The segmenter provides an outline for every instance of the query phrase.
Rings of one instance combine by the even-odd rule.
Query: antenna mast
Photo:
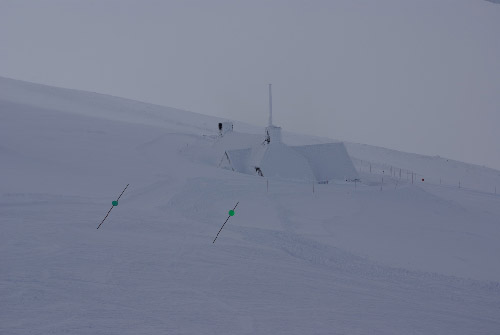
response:
[[[272,126],[272,84],[269,84],[269,122],[268,126]]]

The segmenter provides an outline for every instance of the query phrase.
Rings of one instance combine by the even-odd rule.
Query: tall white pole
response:
[[[268,126],[272,126],[272,87],[271,89],[272,84],[269,84],[269,122]]]

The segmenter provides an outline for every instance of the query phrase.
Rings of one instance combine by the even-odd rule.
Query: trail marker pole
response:
[[[238,205],[239,203],[239,201],[238,201],[233,209],[229,211],[229,214],[226,220],[218,232],[216,236],[213,241],[214,244],[216,240],[222,230],[227,222],[228,222],[229,218],[234,215],[234,211]]]
[[[112,202],[112,206],[102,221],[97,228],[98,230],[100,227],[106,219],[110,213],[113,208],[118,205],[118,202],[121,197],[127,188],[128,188],[129,184],[126,185],[126,186],[119,196],[117,200]]]

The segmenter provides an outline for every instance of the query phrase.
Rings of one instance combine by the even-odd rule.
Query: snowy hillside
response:
[[[0,78],[0,334],[495,334],[500,333],[500,199],[499,171],[437,157],[428,157],[358,144],[345,144],[360,174],[361,184],[338,180],[323,184],[269,180],[269,190],[264,178],[236,173],[216,167],[221,152],[215,143],[217,118],[100,94],[63,89]],[[329,142],[328,140],[285,132],[283,141],[295,145]],[[263,128],[235,122],[235,130],[251,134],[263,134]],[[96,228],[127,183],[129,187],[100,229]],[[213,239],[237,202],[238,206],[214,244]]]

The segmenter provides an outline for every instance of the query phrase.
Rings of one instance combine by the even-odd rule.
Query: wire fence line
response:
[[[499,195],[500,189],[500,185],[496,186],[497,182],[492,180],[491,184],[487,186],[483,184],[472,181],[468,178],[454,178],[455,180],[445,174],[445,177],[428,177],[423,174],[414,171],[410,169],[400,168],[389,164],[375,163],[365,160],[355,159],[351,159],[356,163],[355,165],[358,172],[371,175],[378,175],[385,176],[396,180],[405,181],[411,184],[424,183],[429,185],[440,186],[448,188],[457,188],[465,190],[474,191],[491,194]]]

